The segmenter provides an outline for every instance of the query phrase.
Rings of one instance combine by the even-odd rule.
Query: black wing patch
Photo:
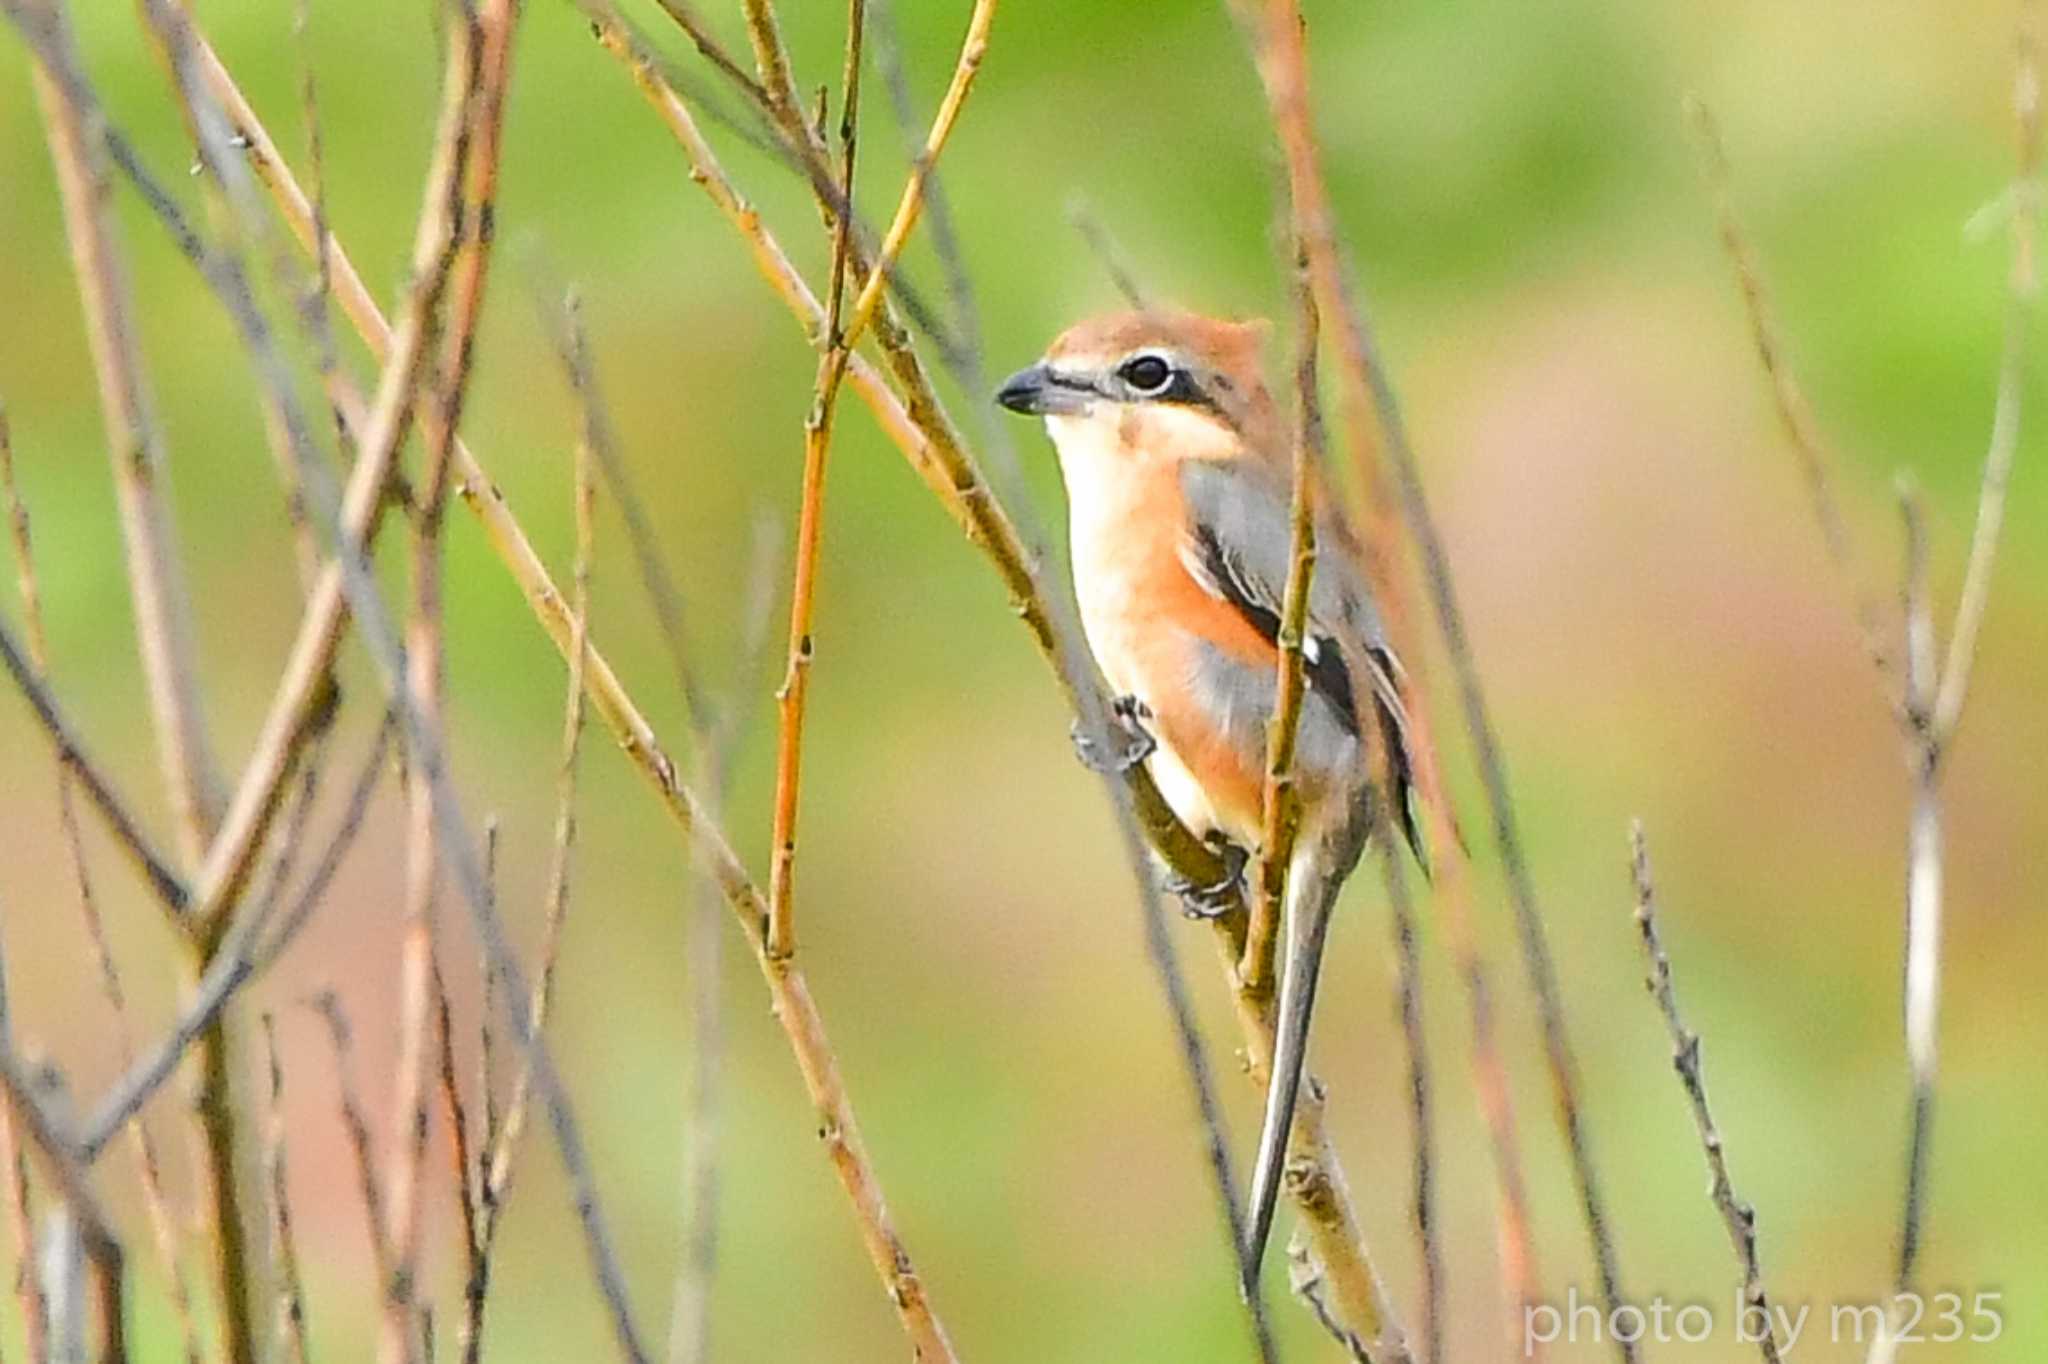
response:
[[[1223,545],[1209,526],[1196,522],[1193,532],[1199,565],[1221,599],[1238,612],[1263,638],[1277,647],[1281,618],[1281,604],[1265,584],[1246,571],[1239,558]],[[1313,631],[1312,624],[1303,648],[1304,676],[1309,688],[1329,703],[1346,731],[1355,737],[1360,734],[1354,687],[1336,639]]]
[[[1398,665],[1390,649],[1377,644],[1369,650],[1373,663],[1384,679],[1384,692],[1376,689],[1375,704],[1388,764],[1390,813],[1427,879],[1434,879],[1424,834],[1419,825],[1413,755],[1409,746],[1405,712],[1398,702]]]

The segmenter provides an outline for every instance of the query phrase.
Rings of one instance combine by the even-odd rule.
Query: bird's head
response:
[[[1202,458],[1277,457],[1281,450],[1272,401],[1262,377],[1261,355],[1267,324],[1213,319],[1191,314],[1147,310],[1113,313],[1085,320],[1058,336],[1040,362],[1010,376],[995,396],[1009,410],[1043,417],[1071,480],[1079,461]]]

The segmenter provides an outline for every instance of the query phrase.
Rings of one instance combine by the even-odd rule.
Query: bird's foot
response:
[[[1115,699],[1110,709],[1107,742],[1099,742],[1084,730],[1080,721],[1075,721],[1070,730],[1077,755],[1085,766],[1100,774],[1121,775],[1142,762],[1156,750],[1158,742],[1142,722],[1153,717],[1150,709],[1134,695],[1126,694]]]
[[[1219,836],[1212,835],[1203,841],[1223,860],[1224,868],[1221,878],[1213,883],[1204,885],[1170,870],[1163,877],[1164,888],[1181,900],[1184,913],[1191,919],[1214,920],[1242,906],[1245,888],[1244,875],[1249,859],[1248,854],[1236,844]]]

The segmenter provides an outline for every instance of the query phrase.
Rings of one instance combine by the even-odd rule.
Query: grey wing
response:
[[[1423,847],[1415,824],[1407,715],[1401,693],[1399,666],[1372,598],[1334,523],[1319,517],[1319,553],[1311,584],[1303,667],[1311,691],[1325,698],[1353,736],[1362,735],[1367,714],[1376,723],[1389,765],[1393,813],[1420,859]],[[1263,466],[1241,461],[1186,461],[1179,477],[1189,512],[1190,535],[1182,546],[1183,560],[1198,585],[1233,607],[1268,640],[1277,642],[1291,549],[1290,491]],[[1371,712],[1365,712],[1357,683],[1362,680],[1369,691]],[[1353,678],[1354,666],[1363,666],[1366,678]]]

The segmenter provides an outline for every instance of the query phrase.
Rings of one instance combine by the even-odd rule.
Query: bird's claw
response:
[[[1145,760],[1157,749],[1157,741],[1143,723],[1153,712],[1135,696],[1129,694],[1116,698],[1111,707],[1107,728],[1109,740],[1118,746],[1118,751],[1107,752],[1077,719],[1069,729],[1076,752],[1082,763],[1095,772],[1107,775],[1121,775]]]
[[[1210,838],[1207,842],[1223,861],[1224,871],[1219,881],[1204,885],[1169,869],[1163,877],[1164,888],[1181,900],[1184,913],[1191,919],[1214,920],[1242,905],[1244,889],[1244,872],[1248,862],[1248,854],[1234,843],[1218,838]]]

